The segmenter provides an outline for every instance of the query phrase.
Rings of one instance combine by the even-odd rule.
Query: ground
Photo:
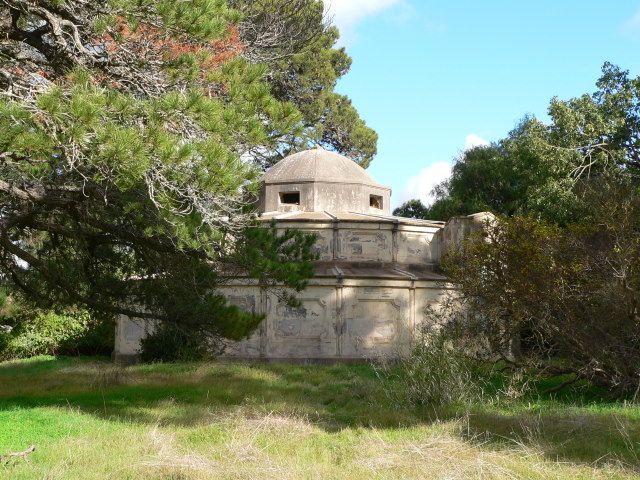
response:
[[[0,455],[36,445],[36,452],[0,467],[1,479],[306,479],[444,478],[448,479],[569,478],[640,478],[640,408],[577,393],[558,398],[534,397],[476,405],[469,410],[446,413],[415,411],[400,407],[384,391],[374,369],[368,366],[305,366],[227,363],[145,365],[121,369],[104,360],[40,357],[32,360],[0,363]]]

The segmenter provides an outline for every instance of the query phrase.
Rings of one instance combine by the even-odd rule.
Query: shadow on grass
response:
[[[539,379],[531,384],[529,392],[516,400],[502,400],[476,405],[464,413],[465,426],[462,437],[468,440],[480,441],[487,445],[510,447],[533,448],[549,459],[594,465],[607,464],[619,464],[636,472],[640,472],[640,407],[613,399],[607,390],[581,381],[551,393],[557,387],[573,377],[567,376],[557,376]],[[508,377],[493,377],[493,384],[488,387],[488,394],[494,394],[500,389],[504,391]]]
[[[169,425],[186,427],[206,424],[223,419],[241,409],[244,416],[259,416],[269,413],[298,416],[329,432],[347,428],[396,428],[426,425],[435,420],[465,419],[459,433],[465,440],[482,441],[490,448],[519,445],[525,448],[533,447],[550,459],[590,464],[620,460],[626,467],[637,471],[640,467],[640,410],[602,401],[592,404],[589,396],[568,395],[536,402],[530,399],[499,406],[479,405],[463,415],[419,412],[399,407],[387,398],[372,367],[364,365],[304,366],[277,364],[249,364],[231,363],[143,365],[120,369],[105,361],[43,358],[24,362],[0,364],[0,411],[46,407],[70,408],[111,422],[132,422],[147,425]]]
[[[305,417],[327,430],[332,431],[347,427],[375,427],[380,428],[416,425],[421,419],[410,412],[380,408],[384,398],[376,388],[374,371],[368,366],[301,366],[270,364],[242,364],[234,363],[142,365],[121,369],[104,362],[97,363],[70,359],[43,359],[22,363],[0,366],[0,410],[46,407],[71,408],[109,420],[187,426],[211,422],[216,417],[232,413],[240,407],[250,414],[270,412]]]
[[[616,463],[640,473],[640,421],[618,413],[592,413],[571,409],[564,412],[499,414],[495,412],[480,411],[472,412],[468,417],[468,430],[462,436],[468,439],[486,441],[488,445],[503,446],[519,446],[525,448],[534,447],[550,459],[597,465],[608,463]]]

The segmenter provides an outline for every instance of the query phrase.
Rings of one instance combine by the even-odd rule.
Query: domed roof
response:
[[[298,183],[303,182],[316,182],[358,184],[383,187],[373,177],[355,162],[346,157],[319,147],[288,156],[273,166],[263,175],[264,184]]]

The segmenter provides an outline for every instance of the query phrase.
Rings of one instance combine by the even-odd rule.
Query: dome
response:
[[[304,151],[288,156],[273,166],[263,175],[264,184],[276,184],[309,182],[332,183],[355,184],[373,186],[381,186],[374,178],[355,162],[346,157],[319,147]]]
[[[344,212],[389,214],[391,189],[376,182],[374,178],[355,162],[339,154],[318,147],[288,156],[269,169],[263,176],[263,184],[260,199],[260,213],[275,212],[292,213],[297,211],[308,212]]]

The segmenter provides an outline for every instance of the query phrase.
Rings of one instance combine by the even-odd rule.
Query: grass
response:
[[[418,412],[400,408],[387,398],[372,368],[365,366],[299,366],[276,364],[217,363],[144,365],[121,369],[103,360],[41,357],[30,360],[0,363],[0,455],[36,444],[37,450],[25,461],[20,459],[0,467],[1,479],[305,479],[447,478],[452,479],[640,478],[640,408],[606,401],[591,389],[573,390],[571,394],[555,397],[536,396],[488,404],[479,404],[464,412]]]

